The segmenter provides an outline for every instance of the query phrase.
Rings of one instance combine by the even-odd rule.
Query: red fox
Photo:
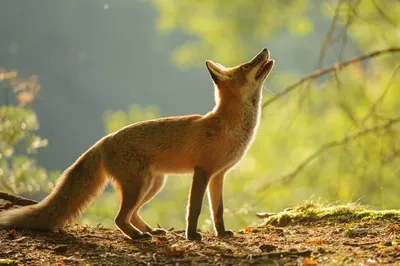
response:
[[[121,199],[120,207],[115,219],[116,226],[127,236],[132,239],[151,238],[153,234],[165,233],[164,229],[152,229],[139,215],[140,208],[152,199],[162,188],[166,179],[166,174],[175,173],[194,173],[190,191],[187,212],[186,238],[190,240],[201,240],[201,235],[197,231],[197,224],[205,191],[208,186],[208,196],[212,211],[211,213],[217,237],[232,236],[233,232],[225,229],[223,217],[223,184],[225,174],[242,159],[253,140],[260,118],[263,83],[274,66],[274,60],[270,59],[270,52],[264,49],[250,61],[228,69],[211,61],[206,61],[206,65],[215,86],[215,108],[205,115],[191,115],[156,119],[132,124],[104,137],[77,159],[77,161],[64,171],[52,192],[40,203],[11,210],[0,213],[0,226],[7,227],[27,228],[39,230],[50,230],[61,227],[80,215],[83,210],[104,187],[109,177],[119,192]]]

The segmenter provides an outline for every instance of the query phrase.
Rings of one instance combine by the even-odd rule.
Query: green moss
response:
[[[295,224],[311,222],[324,222],[329,223],[344,222],[348,222],[360,220],[387,219],[400,219],[400,210],[375,210],[369,206],[365,206],[353,203],[340,205],[333,205],[325,206],[322,204],[307,202],[303,204],[276,214],[267,218],[261,225],[266,225],[285,226],[291,224]]]
[[[17,262],[18,261],[7,259],[0,259],[0,265],[18,265]]]

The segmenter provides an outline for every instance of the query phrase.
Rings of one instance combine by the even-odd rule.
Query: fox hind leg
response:
[[[123,176],[119,175],[118,178],[113,178],[118,182],[116,182],[120,191],[121,199],[121,203],[120,208],[116,217],[115,222],[117,226],[124,234],[133,239],[146,238],[151,238],[151,235],[145,232],[143,233],[140,229],[136,228],[131,224],[130,219],[137,208],[142,201],[144,196],[148,191],[151,184],[151,178],[147,178],[144,176],[134,178],[130,175]]]
[[[138,229],[143,232],[147,232],[153,235],[165,234],[167,232],[163,229],[159,228],[152,228],[140,217],[139,212],[142,206],[149,202],[152,198],[154,198],[157,193],[162,189],[166,181],[166,176],[162,175],[154,175],[152,178],[152,182],[150,188],[143,198],[141,202],[137,206],[132,215],[130,222]]]

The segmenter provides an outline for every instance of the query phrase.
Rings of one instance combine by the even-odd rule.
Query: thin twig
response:
[[[343,0],[340,0],[335,9],[333,18],[329,27],[327,34],[325,38],[322,46],[320,52],[317,65],[318,68],[321,68],[323,63],[323,60],[325,56],[327,48],[328,48],[332,41],[332,36],[336,27],[337,22],[339,18],[339,14],[340,8],[343,2]]]
[[[397,74],[397,73],[400,69],[400,64],[399,64],[394,71],[391,76],[387,85],[385,89],[377,99],[372,105],[368,113],[364,118],[362,122],[364,124],[371,115],[376,114],[376,108],[377,108],[379,104],[387,94],[388,93],[393,81]]]
[[[397,24],[390,18],[376,2],[377,1],[373,0],[372,2],[378,12],[388,23],[389,24],[395,28],[398,28]]]
[[[270,104],[283,96],[287,94],[305,82],[309,80],[315,79],[328,73],[341,70],[346,67],[364,60],[390,53],[396,53],[400,52],[400,47],[394,47],[385,49],[374,51],[370,53],[363,55],[357,57],[351,60],[340,63],[337,63],[333,65],[313,72],[309,75],[302,78],[297,81],[276,94],[272,97],[264,102],[261,108],[264,108]]]
[[[349,8],[348,11],[347,15],[347,19],[346,23],[343,28],[341,35],[342,37],[342,41],[339,54],[339,61],[342,61],[343,55],[344,57],[345,48],[347,44],[348,39],[348,35],[347,32],[349,28],[352,24],[355,17],[356,16],[352,16],[352,10],[354,10],[354,13],[357,9],[357,6],[360,4],[361,0],[357,0],[359,1],[356,1],[353,8]],[[348,2],[348,6],[351,6],[351,4],[352,3]]]
[[[395,149],[389,156],[385,156],[387,157],[381,159],[381,162],[383,165],[391,162],[395,159],[400,156],[400,149]]]
[[[355,140],[366,135],[390,128],[393,125],[400,122],[400,116],[390,120],[386,123],[368,128],[358,132],[354,134],[343,138],[343,139],[336,141],[332,141],[327,143],[323,145],[318,149],[301,162],[293,171],[286,175],[278,179],[286,183],[291,181],[294,177],[298,175],[301,170],[302,170],[309,164],[323,153],[329,149],[346,144],[351,141]],[[268,184],[261,189],[264,189],[271,184]]]
[[[309,250],[304,250],[306,251],[296,251],[292,252],[288,251],[277,252],[273,252],[258,254],[235,255],[231,254],[225,254],[221,255],[224,257],[231,258],[248,258],[246,259],[260,258],[264,257],[265,258],[277,258],[293,256],[302,257],[309,257],[313,251]]]
[[[357,243],[343,242],[343,245],[351,246],[356,247],[371,245],[379,244],[381,242],[379,241],[373,241],[375,242],[361,243]]]

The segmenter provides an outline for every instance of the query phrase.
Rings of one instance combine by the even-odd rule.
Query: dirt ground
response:
[[[400,265],[400,241],[395,237],[400,235],[400,219],[387,219],[344,223],[308,223],[279,227],[268,225],[236,231],[234,238],[219,239],[209,232],[203,232],[203,240],[199,242],[185,240],[183,230],[172,230],[163,236],[156,236],[149,240],[140,240],[134,241],[127,239],[117,230],[99,227],[92,227],[75,225],[56,232],[40,232],[0,229],[0,265]]]

